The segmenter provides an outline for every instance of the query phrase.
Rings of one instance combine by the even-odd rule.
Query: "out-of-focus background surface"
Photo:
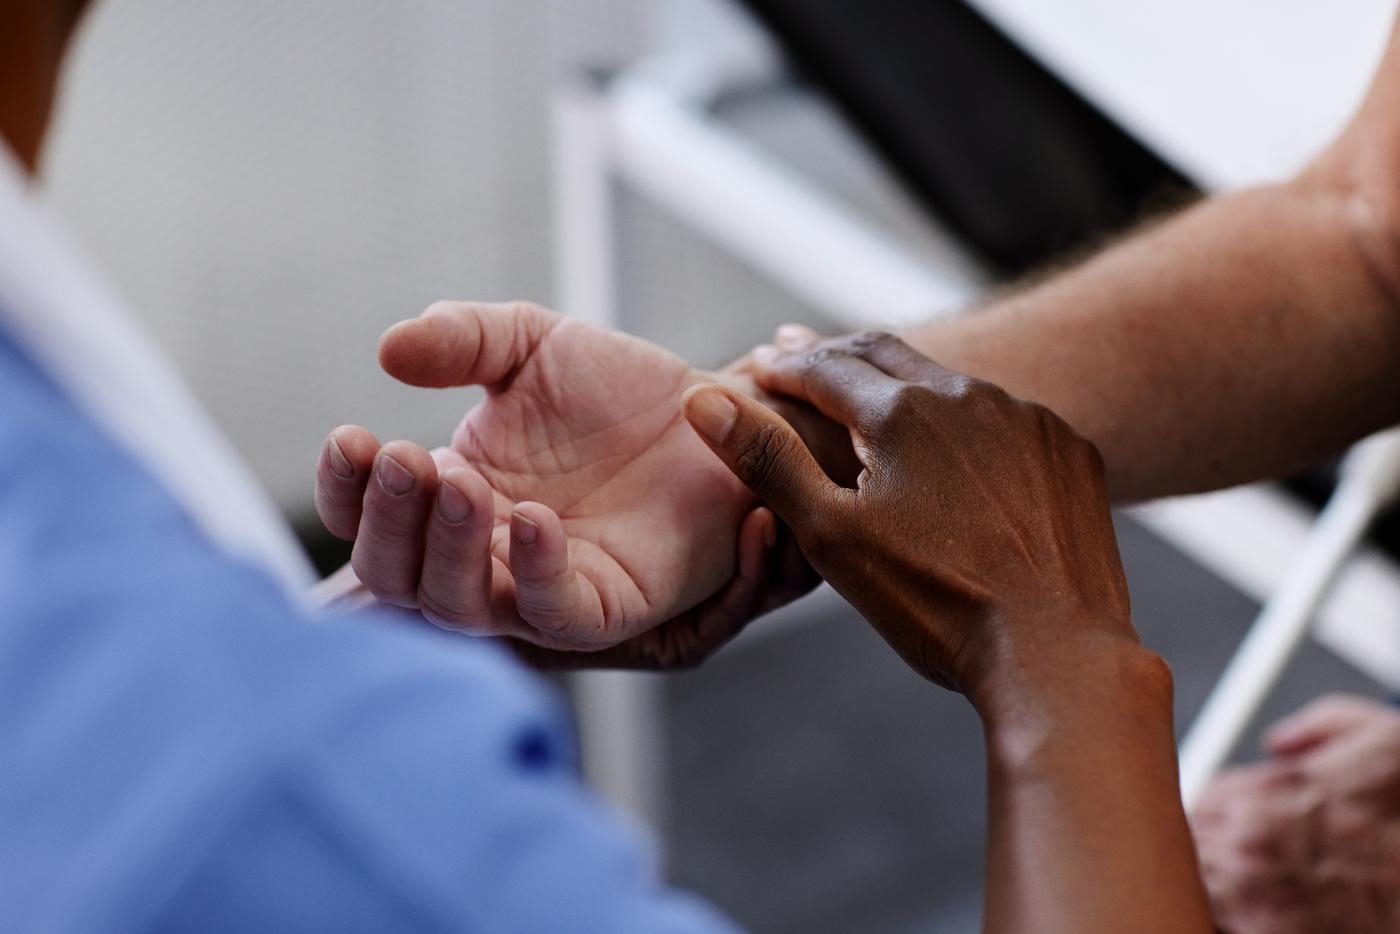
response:
[[[415,0],[411,3],[188,0],[105,0],[87,26],[45,175],[62,213],[151,328],[291,519],[310,534],[312,464],[326,430],[352,420],[380,434],[438,444],[473,397],[470,391],[426,392],[401,388],[378,372],[373,351],[381,330],[440,298],[556,300],[552,102],[556,87],[583,69],[618,71],[692,39],[715,15],[726,30],[735,9],[725,0]],[[740,921],[761,931],[972,931],[980,914],[983,778],[978,727],[966,704],[915,679],[829,590],[785,611],[744,645],[660,687],[668,739],[666,849],[671,877],[714,898]],[[1318,17],[1301,4],[1119,4],[1101,0],[974,3],[1017,47],[1091,97],[1182,182],[1208,188],[1260,180],[1296,167],[1296,155],[1332,131],[1364,84],[1394,3],[1372,0]],[[799,299],[665,209],[621,184],[616,189],[618,275],[615,323],[709,366],[736,357],[790,319],[832,332],[852,326]],[[959,241],[875,152],[876,146],[801,69],[784,69],[774,82],[724,98],[712,115],[740,138],[898,240],[911,256],[956,273],[971,291],[1008,276],[1005,263]],[[1199,705],[1255,613],[1259,594],[1236,588],[1241,578],[1194,562],[1130,516],[1120,527],[1141,631],[1175,666],[1182,723]],[[1386,690],[1321,646],[1309,645],[1270,702],[1265,716],[1286,712],[1324,689]],[[1290,123],[1268,106],[1254,135],[1281,141],[1232,161],[1201,142],[1250,132],[1247,116],[1273,96],[1322,96]],[[1226,102],[1194,122],[1171,117],[1182,96]],[[1140,53],[1182,59],[1173,85]],[[1305,47],[1319,49],[1316,69],[1305,59],[1264,67]],[[1211,36],[1177,55],[1174,41]]]

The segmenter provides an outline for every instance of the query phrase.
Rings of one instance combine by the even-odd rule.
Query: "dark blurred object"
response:
[[[1334,463],[1307,472],[1287,481],[1284,485],[1287,490],[1318,509],[1322,508],[1335,490],[1338,479],[1338,465]],[[1400,559],[1400,507],[1392,507],[1379,518],[1368,535],[1369,540],[1383,549],[1396,559]]]
[[[1196,191],[1188,181],[1082,99],[973,10],[957,0],[743,0],[769,27],[808,80],[828,93],[924,204],[1004,275],[1018,274],[1126,227],[1149,210],[1185,199]]]
[[[298,517],[293,523],[294,531],[319,576],[324,577],[333,573],[349,562],[353,548],[353,543],[344,541],[333,536],[327,531],[317,518],[312,517]]]

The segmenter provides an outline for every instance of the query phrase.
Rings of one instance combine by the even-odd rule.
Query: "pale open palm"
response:
[[[734,574],[741,524],[757,502],[696,436],[679,412],[683,391],[710,378],[670,353],[639,339],[599,329],[530,305],[489,306],[445,303],[389,331],[381,345],[381,363],[390,374],[410,384],[428,387],[484,385],[489,396],[467,413],[446,449],[433,453],[437,468],[399,441],[381,451],[417,479],[411,491],[392,498],[376,483],[358,487],[365,496],[365,525],[355,515],[356,569],[378,595],[393,602],[421,604],[434,618],[478,632],[513,635],[560,649],[598,649],[616,645],[675,617],[719,591]],[[442,508],[429,515],[438,474],[470,503],[470,518],[460,523],[441,523]],[[376,495],[407,516],[415,508],[420,515],[392,529],[367,528]],[[406,584],[419,567],[424,576],[437,556],[436,576],[456,575],[436,589],[456,596],[425,600],[420,579],[410,595]],[[340,535],[350,531],[344,517],[335,518],[336,492],[318,491],[326,523]],[[378,449],[343,430],[337,434],[339,448]],[[386,566],[408,572],[381,574]],[[414,553],[413,535],[424,544]]]

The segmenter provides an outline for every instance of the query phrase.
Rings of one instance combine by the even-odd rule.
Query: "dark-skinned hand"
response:
[[[998,675],[1014,676],[1024,661],[1076,651],[1090,642],[1136,640],[1097,450],[1048,409],[1010,396],[995,386],[945,369],[888,334],[870,334],[824,342],[789,328],[777,346],[757,349],[749,370],[763,389],[807,404],[847,429],[862,468],[853,490],[832,481],[792,427],[769,408],[727,387],[707,384],[686,392],[685,416],[726,465],[789,525],[811,566],[863,614],[914,670],[939,684],[974,695]]]

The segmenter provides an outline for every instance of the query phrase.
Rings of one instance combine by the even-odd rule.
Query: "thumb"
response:
[[[379,347],[380,365],[390,376],[410,385],[428,388],[480,385],[493,389],[504,387],[526,362],[546,335],[563,319],[555,313],[526,302],[495,304],[464,302],[439,302],[428,308],[420,317],[396,324],[382,336]]]
[[[691,388],[681,399],[682,412],[692,427],[730,469],[800,535],[816,505],[834,502],[846,491],[830,480],[792,427],[772,410],[752,399],[716,384],[703,384]]]

